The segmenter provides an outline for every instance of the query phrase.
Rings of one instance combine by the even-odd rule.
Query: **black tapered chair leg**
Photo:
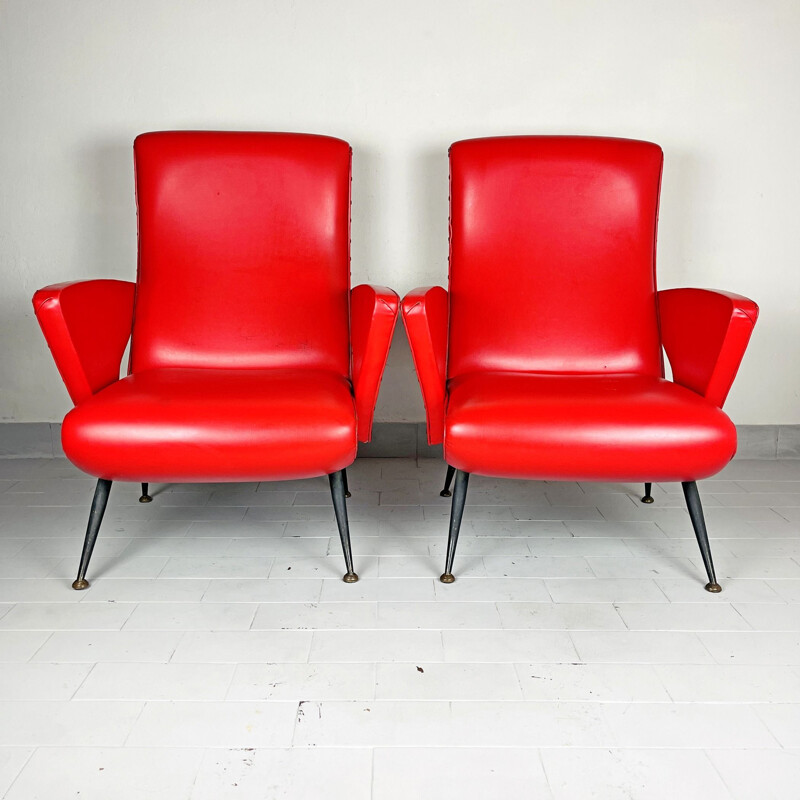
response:
[[[655,501],[651,495],[652,483],[645,483],[645,495],[641,498],[641,502],[647,504],[651,504]]]
[[[455,483],[453,491],[445,571],[440,577],[441,583],[453,583],[455,579],[452,571],[454,558],[466,499],[469,477],[469,473],[457,469],[455,473]]]
[[[152,502],[152,498],[149,494],[149,484],[144,482],[141,485],[142,489],[142,493],[139,499],[139,503],[148,503]]]
[[[700,498],[696,482],[683,482],[682,486],[690,516],[709,580],[705,587],[707,591],[714,593],[721,593],[721,588],[716,579],[706,527]]]
[[[448,464],[446,475],[444,489],[440,492],[440,496],[445,497],[450,497],[451,495],[450,487],[456,469]]]
[[[346,469],[342,470],[343,475],[344,493],[346,498],[350,498],[351,494],[349,490]]]
[[[89,563],[108,501],[112,480],[99,479],[96,488],[92,503],[87,529],[77,577],[71,587],[76,590],[82,590],[88,588],[90,584],[85,578]]]
[[[334,509],[342,546],[347,571],[343,578],[344,582],[351,583],[358,581],[358,576],[353,570],[352,555],[346,504],[345,471],[341,470],[329,475],[329,479]]]

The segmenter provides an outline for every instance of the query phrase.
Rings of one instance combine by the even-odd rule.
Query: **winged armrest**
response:
[[[77,404],[118,379],[121,359],[131,333],[135,291],[135,283],[103,279],[61,283],[44,288],[34,293],[33,304],[35,313],[72,401]]]
[[[351,320],[352,375],[357,417],[357,439],[367,443],[371,438],[373,417],[382,375],[385,367],[398,312],[399,296],[388,287],[363,284],[352,288],[350,310]]]
[[[728,292],[701,289],[681,288],[658,292],[662,342],[672,368],[674,381],[702,395],[721,408],[734,380],[758,316],[758,306],[747,298]]]
[[[446,364],[448,329],[448,292],[440,286],[415,288],[405,296],[402,303],[403,319],[422,392],[426,412],[428,444],[437,444],[443,442],[446,383]]]

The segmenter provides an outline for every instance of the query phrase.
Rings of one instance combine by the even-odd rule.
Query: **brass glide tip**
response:
[[[654,500],[652,496],[647,495],[641,498],[641,502],[645,504],[650,504],[654,503]]]
[[[442,583],[449,584],[454,583],[455,579],[452,573],[444,573],[440,576],[440,580]]]
[[[451,497],[451,491],[446,489],[443,489],[440,493],[441,498],[442,497]]]
[[[142,495],[139,499],[140,504],[141,503],[148,503],[152,502],[152,497],[148,495]]]
[[[343,577],[343,581],[347,583],[353,583],[358,582],[359,578],[357,574],[353,572],[347,572]]]
[[[717,583],[709,583],[705,585],[705,590],[711,593],[719,593],[722,591],[721,586]]]
[[[75,590],[83,590],[88,589],[90,585],[86,579],[76,579],[72,584],[72,588]]]

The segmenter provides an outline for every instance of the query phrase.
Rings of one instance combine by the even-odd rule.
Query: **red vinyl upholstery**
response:
[[[139,222],[139,260],[132,348],[132,372],[164,367],[280,368],[293,367],[324,369],[349,375],[348,313],[349,255],[350,147],[345,142],[327,137],[254,133],[197,133],[152,133],[139,136],[134,144]]]
[[[135,291],[135,284],[116,280],[88,280],[54,285],[36,292],[33,299],[34,310],[72,401],[77,404],[119,379],[120,363],[131,332]]]
[[[351,295],[351,320],[352,376],[358,423],[357,431],[359,440],[367,442],[371,439],[372,422],[380,384],[399,309],[399,296],[388,287],[362,284],[353,289]]]
[[[683,481],[701,479],[717,473],[733,456],[736,448],[736,429],[723,412],[691,390],[659,378],[643,375],[544,375],[533,373],[483,372],[454,378],[450,384],[444,455],[447,463],[465,471],[507,478],[626,481]]]
[[[446,392],[446,367],[448,320],[448,294],[442,287],[434,286],[414,290],[405,296],[402,303],[404,325],[411,345],[411,350],[422,391],[427,420],[427,436],[429,444],[439,444],[443,441],[444,421],[444,407]]]
[[[260,133],[168,132],[143,134],[134,144],[139,231],[137,284],[98,280],[52,286],[35,293],[34,309],[76,408],[64,419],[63,444],[66,455],[81,468],[102,479],[140,481],[230,481],[284,479],[330,474],[353,463],[357,438],[370,440],[374,407],[398,309],[398,295],[384,287],[349,287],[349,230],[351,152],[348,143],[325,136]],[[129,376],[119,380],[120,359],[132,335]]]
[[[332,473],[350,465],[356,457],[355,409],[348,379],[329,371],[301,369],[222,369],[170,368],[135,372],[69,411],[62,426],[62,446],[71,459],[83,472],[113,480],[133,481],[174,482],[178,475],[183,482],[285,480]]]
[[[702,395],[715,405],[721,408],[732,385],[758,316],[758,307],[753,301],[732,293],[699,289],[673,289],[658,292],[663,347],[669,359],[674,381]]]
[[[655,295],[654,249],[662,157],[660,148],[650,143],[610,139],[562,137],[512,137],[458,142],[451,147],[450,328],[448,378],[479,371],[500,371],[585,374],[662,374]]]
[[[461,141],[451,147],[451,223],[449,289],[426,287],[412,291],[402,301],[403,316],[425,402],[429,443],[444,442],[445,461],[462,472],[523,479],[694,481],[719,471],[736,452],[735,428],[721,409],[743,355],[758,314],[755,303],[735,295],[704,290],[655,291],[655,249],[662,153],[657,145],[638,141],[590,137],[522,136]],[[674,370],[674,383],[663,379],[662,346]]]

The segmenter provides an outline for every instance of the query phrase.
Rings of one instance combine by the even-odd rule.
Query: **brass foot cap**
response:
[[[706,591],[713,593],[720,593],[722,590],[720,585],[716,583],[708,583],[705,587]]]
[[[650,504],[654,503],[654,500],[652,496],[644,496],[646,497],[642,497],[641,502],[646,504]]]
[[[445,489],[440,492],[440,496],[443,497],[450,497],[451,495],[451,491]]]
[[[347,583],[353,583],[358,582],[359,578],[357,574],[353,572],[348,572],[343,576],[343,581]]]
[[[72,588],[75,590],[83,590],[88,589],[90,585],[88,581],[84,579],[76,579],[72,584]]]
[[[148,495],[142,495],[139,499],[140,504],[141,503],[148,503],[152,502],[152,497]]]
[[[352,495],[351,494],[348,490],[346,493],[345,491],[345,497],[347,498],[351,498]]]
[[[454,583],[455,579],[452,573],[444,573],[440,576],[440,580],[442,583],[449,584]]]

